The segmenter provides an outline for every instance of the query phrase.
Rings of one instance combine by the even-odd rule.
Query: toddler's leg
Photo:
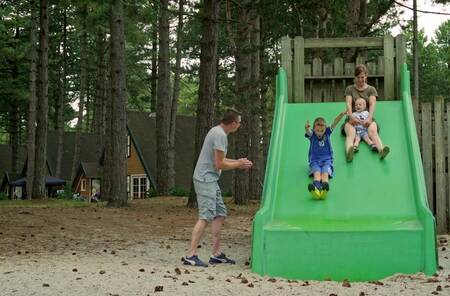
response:
[[[366,134],[363,138],[364,141],[370,146],[374,145],[373,141],[371,140],[368,134]]]

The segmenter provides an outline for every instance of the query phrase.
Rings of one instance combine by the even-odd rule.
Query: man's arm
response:
[[[215,166],[217,170],[222,170],[243,169],[248,169],[252,166],[252,162],[246,158],[242,158],[235,160],[236,159],[231,159],[225,158],[225,154],[224,151],[218,150],[216,148],[215,153]]]
[[[334,129],[342,118],[343,116],[347,114],[347,111],[342,111],[344,112],[339,113],[337,117],[334,120],[331,126],[331,129],[334,130]]]

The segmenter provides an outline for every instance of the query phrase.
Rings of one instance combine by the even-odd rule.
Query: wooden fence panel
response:
[[[444,108],[443,97],[436,97],[434,102],[435,128],[435,133],[434,137],[435,143],[435,156],[436,200],[436,213],[437,229],[438,233],[445,233],[447,230],[447,220],[446,215],[447,209],[446,198],[447,200],[446,191],[446,183],[445,166],[444,143],[443,116]]]
[[[426,184],[428,200],[431,211],[434,212],[434,190],[433,165],[432,132],[432,103],[422,103],[422,118],[421,122],[422,124],[421,128],[422,132],[422,145],[421,149],[422,153],[422,158]]]

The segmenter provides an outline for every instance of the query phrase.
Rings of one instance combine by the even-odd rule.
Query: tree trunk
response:
[[[260,5],[257,0],[252,3],[254,7],[253,12],[250,19],[252,28],[251,33],[252,50],[251,57],[251,99],[249,117],[250,115],[249,121],[250,145],[248,158],[254,163],[249,173],[250,182],[249,199],[260,199],[262,190],[261,149],[261,143],[262,137],[261,132],[260,107],[261,97],[260,88],[261,90],[260,75],[260,16],[256,7]]]
[[[39,43],[39,54],[38,73],[39,77],[37,81],[37,92],[38,96],[37,111],[36,143],[35,156],[35,171],[32,198],[45,198],[46,194],[45,177],[47,173],[47,164],[46,160],[47,148],[48,118],[48,40],[49,34],[48,30],[49,26],[48,11],[48,5],[47,0],[40,0],[40,20]]]
[[[360,37],[362,33],[367,27],[367,0],[349,0],[347,7],[346,32],[346,36],[351,37]],[[358,50],[354,48],[350,48],[345,50],[344,57],[347,62],[353,62],[355,61]]]
[[[197,114],[195,138],[194,167],[196,164],[202,145],[207,133],[213,124],[216,90],[217,63],[218,35],[219,29],[218,24],[220,0],[205,0],[203,4],[204,6],[200,14],[202,17],[202,29],[200,61],[199,78],[199,94],[197,108]],[[187,207],[196,207],[196,202],[195,193],[191,185],[191,193],[188,200]]]
[[[252,97],[251,92],[252,65],[251,61],[252,55],[251,33],[252,29],[251,22],[253,11],[251,0],[246,0],[241,2],[238,19],[239,21],[237,37],[237,44],[235,62],[236,66],[235,87],[238,108],[242,113],[242,125],[236,137],[236,143],[235,148],[236,154],[236,158],[248,157],[249,153],[251,116],[250,103]],[[234,200],[236,204],[247,204],[249,199],[249,192],[250,188],[249,183],[249,170],[236,170],[234,177]]]
[[[168,159],[169,149],[169,140],[170,118],[171,104],[171,94],[169,58],[169,29],[168,6],[168,0],[160,0],[159,36],[158,73],[158,83],[157,90],[158,96],[157,101],[156,124],[157,146],[157,159],[156,163],[157,171],[157,175],[156,179],[158,194],[161,195],[166,195],[173,184],[169,177],[169,163]]]
[[[157,71],[158,61],[158,48],[157,50],[158,42],[158,27],[154,26],[152,30],[152,38],[151,71],[151,89],[150,110],[152,112],[156,112],[157,96],[157,85],[158,75]]]
[[[169,171],[169,176],[170,184],[172,185],[169,189],[175,185],[175,144],[176,122],[176,117],[180,90],[181,68],[182,45],[183,39],[183,26],[184,0],[179,0],[179,6],[177,32],[177,39],[175,47],[176,49],[176,59],[174,73],[174,83],[170,116],[169,141],[168,165]]]
[[[111,137],[111,157],[106,160],[110,162],[107,166],[110,170],[105,173],[110,175],[109,180],[110,189],[106,189],[110,194],[108,201],[108,206],[117,207],[127,206],[126,173],[127,169],[126,164],[126,151],[127,141],[126,118],[126,106],[127,102],[126,93],[126,74],[125,51],[124,16],[123,0],[114,0],[110,10],[110,32],[111,34],[110,41],[111,85],[111,118],[111,133],[107,137]]]
[[[12,164],[11,171],[17,174],[18,164],[18,154],[20,138],[20,128],[19,124],[20,120],[18,100],[17,96],[17,92],[14,91],[12,99],[10,103],[9,122],[9,127],[10,143],[12,147],[12,153],[11,158]],[[12,69],[11,71],[13,83],[18,83],[19,76],[18,62],[16,57],[12,62]],[[20,37],[20,29],[17,27],[15,31],[15,44],[18,44]]]
[[[87,27],[86,23],[87,19],[87,4],[83,4],[81,11],[82,24],[81,28],[80,49],[80,69],[81,67],[80,80],[79,103],[78,118],[76,128],[74,152],[72,165],[71,176],[71,182],[74,180],[76,172],[79,166],[80,160],[80,149],[81,133],[83,125],[83,115],[84,107],[86,99],[87,87]]]
[[[97,55],[96,86],[96,90],[94,100],[93,128],[93,132],[96,136],[97,155],[100,155],[102,151],[104,143],[104,138],[103,129],[104,123],[103,119],[104,115],[105,93],[106,76],[105,61],[105,53],[106,49],[105,38],[106,38],[104,30],[99,26],[97,29],[97,36],[96,41]]]
[[[67,13],[66,8],[64,8],[63,17],[63,33],[62,48],[62,52],[59,69],[58,90],[59,88],[58,96],[57,111],[57,115],[56,128],[58,140],[57,141],[57,152],[56,173],[56,177],[61,178],[62,161],[63,157],[64,133],[64,107],[66,92],[66,87],[67,49]],[[59,46],[58,51],[59,53]]]
[[[36,0],[30,0],[31,10],[30,44],[31,44],[29,56],[30,62],[29,85],[29,92],[30,92],[28,113],[27,132],[27,181],[26,185],[27,199],[32,199],[34,178],[35,162],[35,141],[36,131],[35,127],[36,121],[36,104],[37,98],[36,91],[37,61],[36,37],[37,33],[36,10]]]

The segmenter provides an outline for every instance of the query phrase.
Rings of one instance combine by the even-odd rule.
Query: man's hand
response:
[[[307,120],[305,126],[305,130],[308,131],[309,130],[311,126],[310,125],[309,120]]]
[[[239,168],[242,169],[248,169],[252,167],[253,163],[249,160],[246,158],[241,158],[237,160],[239,163]]]

